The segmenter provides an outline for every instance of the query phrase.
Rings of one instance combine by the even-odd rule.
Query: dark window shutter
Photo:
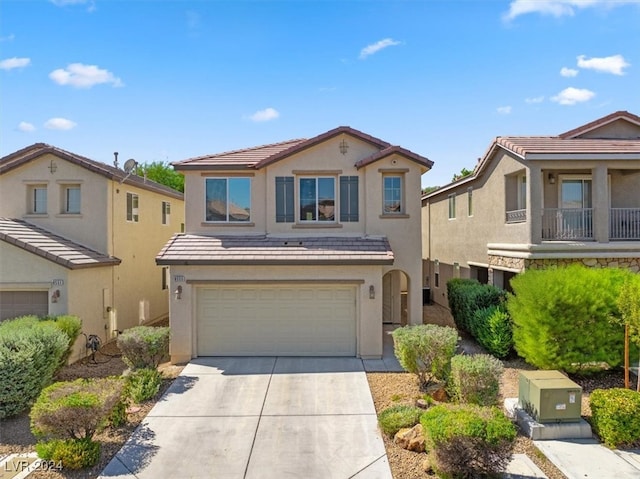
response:
[[[358,188],[358,176],[340,176],[340,222],[359,222],[359,206],[358,197],[359,193]]]
[[[276,222],[295,222],[294,207],[294,177],[275,177],[276,185]]]

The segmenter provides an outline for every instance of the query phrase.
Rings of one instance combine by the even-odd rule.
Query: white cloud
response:
[[[50,0],[53,5],[60,7],[79,5],[83,5],[88,4],[87,11],[92,12],[96,9],[94,0]]]
[[[573,105],[577,103],[585,102],[591,100],[595,95],[595,93],[587,89],[581,89],[570,87],[563,90],[557,95],[551,98],[551,100],[558,103],[562,105]]]
[[[252,121],[257,122],[263,122],[272,120],[277,119],[280,115],[278,111],[273,108],[265,108],[267,109],[257,111],[249,117]]]
[[[44,125],[46,129],[59,130],[70,130],[74,128],[77,124],[70,120],[64,118],[56,117],[57,118],[52,118],[46,121]]]
[[[511,113],[512,109],[512,107],[510,106],[503,106],[497,108],[497,112],[500,114],[507,115]]]
[[[15,34],[9,34],[9,35],[1,37],[0,38],[0,42],[10,41],[8,42],[10,42],[14,40],[15,38]]]
[[[608,73],[616,75],[623,75],[626,73],[622,70],[631,65],[627,62],[626,62],[622,55],[613,55],[613,56],[597,58],[598,57],[587,59],[585,55],[581,55],[577,57],[577,64],[579,68],[587,69],[591,69],[599,72]]]
[[[381,50],[391,46],[396,46],[401,44],[401,42],[394,40],[390,38],[386,38],[375,43],[367,46],[361,50],[360,55],[360,59],[364,59],[369,56],[374,54]]]
[[[544,96],[540,96],[536,97],[526,98],[525,101],[528,104],[538,104],[543,102],[544,100]]]
[[[26,122],[23,121],[19,123],[18,128],[20,131],[27,132],[31,132],[36,130],[35,126],[33,124]]]
[[[68,65],[66,69],[58,69],[53,71],[49,74],[49,78],[60,85],[69,85],[78,88],[90,88],[95,85],[105,83],[110,84],[114,87],[119,87],[123,86],[122,81],[107,70],[102,69],[95,65],[86,65],[79,63],[73,63]]]
[[[0,61],[0,69],[7,70],[18,68],[22,68],[29,65],[31,61],[30,58],[23,58],[13,57]]]
[[[573,77],[577,76],[579,72],[578,70],[565,67],[563,67],[560,71],[561,76],[566,77]]]
[[[577,10],[595,7],[608,8],[612,8],[626,4],[640,4],[640,0],[618,0],[614,1],[610,0],[513,0],[510,4],[509,11],[502,16],[507,21],[512,20],[521,15],[532,13],[538,13],[544,15],[550,15],[555,17],[570,16],[574,16]]]

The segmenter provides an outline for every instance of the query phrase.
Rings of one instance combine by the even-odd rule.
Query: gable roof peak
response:
[[[608,124],[621,119],[640,126],[640,117],[625,110],[620,110],[610,114],[558,135],[561,139],[572,139]]]

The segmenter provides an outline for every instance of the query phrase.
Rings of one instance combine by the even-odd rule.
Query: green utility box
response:
[[[560,422],[578,422],[581,418],[581,408],[582,390],[580,386],[556,370],[543,370],[539,371],[521,371],[519,377],[519,403],[522,408],[537,421],[541,423]]]

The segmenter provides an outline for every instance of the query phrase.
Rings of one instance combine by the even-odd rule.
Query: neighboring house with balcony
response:
[[[428,194],[422,197],[424,272],[434,302],[447,305],[446,282],[453,277],[468,277],[509,289],[510,277],[525,270],[576,262],[595,267],[622,267],[638,272],[640,268],[640,117],[625,111],[619,111],[557,136],[497,137],[480,160],[471,175]]]
[[[171,239],[157,256],[157,264],[170,267],[171,284],[170,321],[172,362],[183,362],[198,356],[241,355],[288,355],[382,357],[382,322],[420,324],[422,320],[422,284],[420,198],[421,176],[433,166],[427,158],[349,127],[339,127],[318,136],[188,159],[172,165],[185,176],[186,208],[186,232]]]
[[[27,314],[46,315],[72,314],[82,318],[84,334],[97,334],[103,342],[116,337],[117,331],[168,317],[168,272],[155,264],[155,254],[175,232],[180,231],[184,221],[184,202],[182,193],[109,165],[45,144],[37,143],[0,159],[0,320]],[[77,343],[71,359],[77,359],[85,353],[83,336]]]

